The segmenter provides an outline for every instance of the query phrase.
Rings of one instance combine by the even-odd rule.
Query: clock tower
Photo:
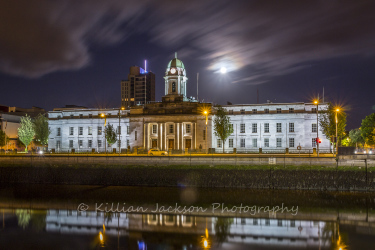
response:
[[[182,61],[177,58],[177,53],[175,53],[175,58],[170,61],[166,69],[166,72],[164,77],[165,81],[165,96],[163,97],[163,101],[175,102],[184,101],[188,101],[186,94],[187,80],[185,67]]]

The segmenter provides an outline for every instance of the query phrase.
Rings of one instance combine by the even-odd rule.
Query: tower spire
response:
[[[175,58],[177,58],[177,52],[175,52]]]

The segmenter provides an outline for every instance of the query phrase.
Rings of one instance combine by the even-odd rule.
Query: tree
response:
[[[223,154],[224,152],[226,139],[233,133],[233,127],[231,123],[230,122],[230,118],[226,115],[226,111],[220,106],[218,106],[216,114],[214,120],[214,124],[215,136],[219,137],[222,140],[223,144]]]
[[[19,138],[25,146],[25,152],[29,152],[27,150],[28,145],[30,144],[34,137],[35,133],[33,123],[31,119],[27,114],[25,117],[21,117],[21,121],[20,125],[21,125],[18,129],[18,134]]]
[[[358,143],[363,144],[364,142],[361,132],[361,130],[359,129],[354,129],[349,132],[349,136],[351,143],[356,145],[356,147],[358,147]]]
[[[9,140],[9,138],[4,131],[0,130],[0,147],[4,147],[7,143]]]
[[[38,144],[42,146],[44,146],[49,143],[48,142],[49,136],[51,132],[48,125],[48,118],[41,114],[40,114],[34,119],[33,124],[34,129],[35,133],[35,136],[34,141]]]
[[[113,125],[109,124],[108,124],[105,129],[106,141],[107,139],[108,144],[113,145],[117,140],[117,136],[114,128]]]
[[[330,140],[336,136],[336,110],[331,103],[329,103],[327,109],[321,112],[319,113],[321,113],[319,117],[319,125],[324,134],[325,134],[326,138]],[[337,137],[341,139],[344,135],[345,137],[346,118],[347,116],[345,112],[341,109],[340,110],[337,114],[338,121],[337,130]]]
[[[370,146],[371,146],[375,145],[375,113],[372,113],[374,114],[369,115],[364,119],[362,121],[360,131],[361,129],[361,134],[366,144],[367,144]]]

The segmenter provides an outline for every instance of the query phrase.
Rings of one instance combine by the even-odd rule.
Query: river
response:
[[[164,249],[335,249],[375,249],[375,193],[353,192],[336,192],[281,190],[272,190],[188,188],[183,186],[176,188],[150,187],[84,186],[55,185],[0,185],[0,249],[135,249],[139,250]]]

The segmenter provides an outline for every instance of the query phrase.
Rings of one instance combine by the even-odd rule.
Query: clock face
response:
[[[174,68],[173,68],[169,71],[173,74],[177,73],[176,72],[176,69]]]

